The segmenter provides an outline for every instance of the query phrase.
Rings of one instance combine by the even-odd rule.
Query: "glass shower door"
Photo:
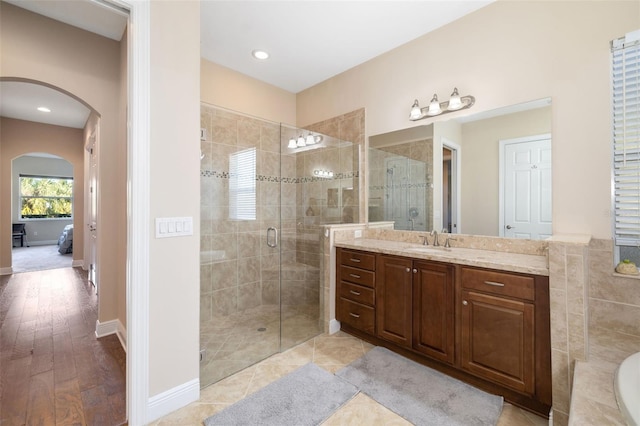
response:
[[[201,118],[205,136],[202,141],[201,188],[201,346],[200,381],[202,387],[206,386],[258,362],[280,350],[280,175],[280,128],[278,124],[202,104]]]

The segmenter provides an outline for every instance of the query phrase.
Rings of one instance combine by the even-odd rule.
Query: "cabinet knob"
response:
[[[463,299],[462,303],[465,307],[466,306],[468,305],[468,301],[464,300]]]
[[[407,267],[406,270],[406,272],[410,272],[411,270],[411,269]]]
[[[417,273],[417,269],[415,267],[413,270],[413,273]]]

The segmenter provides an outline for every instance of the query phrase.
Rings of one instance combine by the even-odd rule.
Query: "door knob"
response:
[[[515,227],[510,226],[512,225],[507,225],[506,228],[509,229],[514,229]]]

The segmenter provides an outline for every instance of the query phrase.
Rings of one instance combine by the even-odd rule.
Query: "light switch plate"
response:
[[[193,235],[193,217],[168,217],[164,218],[155,218],[156,238],[166,238]]]

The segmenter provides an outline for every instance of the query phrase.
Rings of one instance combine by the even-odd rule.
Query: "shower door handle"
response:
[[[277,247],[278,243],[278,232],[276,228],[274,227],[269,227],[267,230],[267,245],[272,248],[273,248]]]

